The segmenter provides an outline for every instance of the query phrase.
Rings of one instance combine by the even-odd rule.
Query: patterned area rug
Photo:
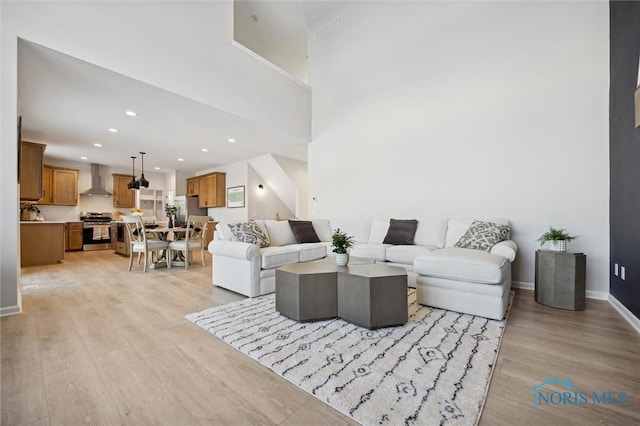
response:
[[[339,319],[299,324],[275,312],[275,294],[245,300],[187,315],[187,319],[336,409],[363,424],[475,425],[479,420],[506,322],[494,320],[423,306],[416,303],[415,289],[409,289],[409,322],[404,326],[370,330],[359,327]]]

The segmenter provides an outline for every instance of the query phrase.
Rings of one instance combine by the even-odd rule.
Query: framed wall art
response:
[[[240,186],[232,187],[227,188],[227,208],[241,208],[245,207],[245,186],[244,185]]]

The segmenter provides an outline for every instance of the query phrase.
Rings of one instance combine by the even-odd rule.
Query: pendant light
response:
[[[140,185],[138,181],[136,181],[135,176],[135,159],[138,157],[132,156],[131,155],[132,161],[132,181],[127,185],[129,190],[134,189],[139,189]]]
[[[141,166],[142,164],[141,172],[141,178],[137,181],[138,185],[138,188],[142,187],[147,188],[149,187],[149,181],[146,180],[144,176],[144,158],[145,152],[140,152],[141,156]]]

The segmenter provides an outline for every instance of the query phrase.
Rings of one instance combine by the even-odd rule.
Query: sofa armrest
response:
[[[507,258],[510,262],[514,262],[518,249],[517,244],[512,240],[505,240],[494,245],[490,252],[492,254],[501,256]]]
[[[244,260],[252,260],[258,258],[260,255],[260,249],[258,245],[254,244],[236,241],[218,240],[212,240],[208,246],[208,251],[213,255],[219,255]]]

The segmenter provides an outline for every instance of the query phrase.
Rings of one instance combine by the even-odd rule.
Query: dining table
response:
[[[165,241],[169,240],[173,241],[184,238],[187,228],[185,227],[152,227],[146,226],[145,229],[148,238],[151,237],[160,240]],[[150,268],[154,269],[167,267],[167,250],[164,250],[161,255],[156,261],[151,263]],[[185,259],[182,252],[176,252],[172,259],[170,261],[172,266],[184,266]]]

